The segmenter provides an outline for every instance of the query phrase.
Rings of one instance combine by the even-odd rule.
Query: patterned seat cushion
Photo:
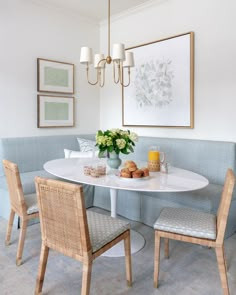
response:
[[[37,198],[36,194],[26,194],[28,195],[24,195],[25,200],[27,207],[27,214],[32,214],[38,212]]]
[[[92,246],[93,252],[97,251],[99,249],[130,228],[130,224],[129,223],[122,220],[94,212],[90,211],[87,211],[87,216],[89,231],[90,238]]]
[[[187,208],[164,208],[161,212],[158,218],[154,224],[154,228],[162,231],[166,231],[180,234],[202,238],[212,239],[212,240],[216,239],[216,216],[212,214],[199,211]]]

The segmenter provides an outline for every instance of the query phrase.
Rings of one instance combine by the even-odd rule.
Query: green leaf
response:
[[[134,152],[134,150],[132,146],[129,146],[129,150],[132,152]]]
[[[99,151],[98,157],[101,158],[103,157],[104,153],[104,151]]]

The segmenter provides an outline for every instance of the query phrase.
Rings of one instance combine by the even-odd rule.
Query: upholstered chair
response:
[[[169,239],[187,242],[201,245],[215,248],[222,288],[225,295],[229,295],[229,290],[227,276],[227,271],[224,250],[224,235],[234,187],[235,181],[235,177],[232,170],[228,169],[225,180],[218,211],[216,216],[212,214],[199,211],[187,208],[164,208],[161,212],[158,218],[154,224],[155,234],[154,272],[154,287],[158,288],[158,280],[160,260],[160,242],[161,238],[165,238],[165,257],[169,258]]]
[[[16,259],[16,264],[17,266],[21,265],[22,261],[22,257],[25,239],[27,228],[28,221],[39,217],[36,194],[32,194],[24,195],[23,191],[19,172],[17,164],[11,162],[7,160],[3,160],[3,165],[6,177],[8,188],[10,200],[10,215],[8,223],[5,244],[8,245],[10,244],[10,240],[14,218],[16,213],[20,217],[20,232],[17,252]]]
[[[41,294],[43,285],[49,251],[49,248],[80,261],[83,265],[81,295],[88,295],[89,293],[93,260],[122,240],[124,240],[126,268],[126,275],[127,283],[130,287],[132,283],[130,242],[130,224],[124,221],[90,211],[86,211],[82,186],[76,184],[36,177],[35,179],[39,210],[42,239],[41,253],[40,258],[38,274],[36,283],[35,294]]]

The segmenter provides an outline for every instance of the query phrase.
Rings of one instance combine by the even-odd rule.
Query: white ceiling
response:
[[[100,21],[106,19],[108,15],[108,0],[41,0],[41,4],[49,5],[58,9],[63,9],[70,10],[82,16],[87,18],[91,18],[95,21]],[[139,6],[144,3],[150,2],[150,0],[111,0],[111,15],[118,14],[132,8]]]

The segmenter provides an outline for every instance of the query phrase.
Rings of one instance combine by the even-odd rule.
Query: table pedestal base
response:
[[[139,233],[133,230],[131,230],[131,254],[135,253],[142,249],[143,248],[145,244],[145,240],[143,236]],[[102,256],[111,257],[120,257],[125,256],[124,251],[124,241],[121,241],[110,249],[103,253]]]

